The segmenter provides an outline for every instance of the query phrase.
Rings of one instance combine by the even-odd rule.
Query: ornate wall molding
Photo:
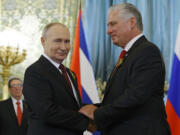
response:
[[[10,46],[17,46],[20,48],[26,49],[27,53],[27,56],[25,61],[20,64],[16,65],[11,68],[11,75],[19,77],[23,80],[25,70],[28,66],[38,59],[41,54],[43,53],[43,49],[41,45],[40,40],[42,30],[45,25],[51,22],[60,22],[64,23],[67,27],[69,27],[71,35],[71,44],[72,48],[69,54],[67,59],[64,62],[65,65],[68,66],[70,65],[72,55],[71,55],[73,47],[74,34],[76,25],[77,14],[78,10],[78,4],[80,0],[0,0],[0,32],[8,30],[12,30],[22,34],[24,39],[22,43],[17,43],[17,44],[10,42],[7,44]],[[2,79],[0,76],[0,91],[1,93],[2,85]],[[0,45],[6,45],[2,43],[1,42],[0,40]],[[0,72],[2,71],[2,67],[0,67]],[[14,37],[8,37],[10,39]]]

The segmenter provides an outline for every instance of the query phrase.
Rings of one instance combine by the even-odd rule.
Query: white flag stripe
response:
[[[90,98],[93,103],[99,103],[99,98],[96,86],[93,70],[91,65],[81,49],[80,50],[80,64],[81,80],[81,84],[84,89],[85,90],[87,94]]]
[[[180,62],[180,23],[179,23],[177,35],[175,48],[175,52]]]

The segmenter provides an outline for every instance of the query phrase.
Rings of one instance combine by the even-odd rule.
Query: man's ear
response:
[[[45,38],[43,37],[41,37],[41,43],[44,48],[45,45]]]
[[[130,20],[131,25],[131,29],[134,29],[132,28],[136,27],[136,25],[137,21],[135,17],[131,17]]]

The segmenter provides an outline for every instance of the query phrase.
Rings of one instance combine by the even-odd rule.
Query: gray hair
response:
[[[143,31],[143,28],[142,17],[138,9],[133,5],[129,3],[122,3],[120,4],[114,5],[110,7],[108,13],[109,13],[113,11],[119,10],[119,16],[126,20],[130,19],[131,17],[135,17],[137,22],[137,28],[141,31]]]
[[[46,37],[48,31],[51,27],[55,25],[59,25],[68,29],[64,24],[57,22],[52,22],[54,23],[50,23],[45,26],[42,33],[42,37]]]

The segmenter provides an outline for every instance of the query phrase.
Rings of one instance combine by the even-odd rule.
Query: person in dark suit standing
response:
[[[44,49],[44,54],[34,63],[27,68],[25,72],[23,91],[24,97],[27,102],[30,113],[30,118],[29,122],[28,135],[82,135],[84,130],[88,129],[89,122],[89,118],[82,114],[78,112],[82,104],[80,94],[78,90],[77,82],[75,74],[68,68],[62,64],[63,61],[67,56],[70,49],[70,34],[68,28],[64,25],[60,23],[51,23],[44,27],[42,35],[41,42]]]
[[[27,134],[28,122],[28,114],[26,106],[23,102],[22,97],[22,83],[21,79],[14,77],[15,78],[11,78],[8,82],[8,86],[9,92],[11,96],[9,99],[2,101],[0,101],[0,135],[25,135]]]
[[[107,23],[108,27],[107,32],[111,37],[114,44],[122,48],[123,50],[117,63],[114,69],[111,74],[106,87],[104,97],[102,102],[99,106],[89,105],[85,106],[81,108],[80,112],[86,115],[90,118],[93,119],[98,129],[101,131],[102,135],[170,135],[169,125],[167,124],[165,109],[163,100],[165,75],[165,66],[160,52],[156,45],[148,41],[142,33],[143,29],[142,18],[140,13],[134,5],[127,3],[122,3],[117,5],[110,7],[108,14],[108,18]]]

